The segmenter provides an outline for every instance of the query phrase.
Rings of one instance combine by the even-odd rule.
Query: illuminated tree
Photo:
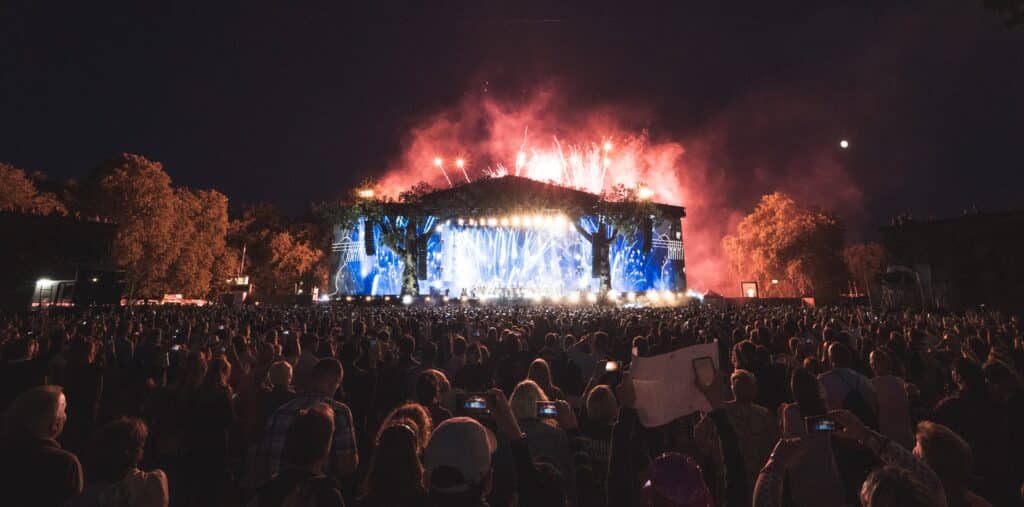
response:
[[[81,204],[86,212],[112,220],[118,227],[112,251],[114,260],[127,270],[126,278],[133,296],[157,297],[168,291],[167,277],[171,266],[177,259],[182,239],[179,233],[178,200],[171,185],[171,179],[164,171],[161,164],[133,154],[123,154],[95,171],[82,186]]]
[[[192,190],[178,187],[175,191],[177,210],[177,232],[180,243],[177,257],[169,269],[166,285],[171,289],[193,297],[204,297],[210,295],[213,288],[223,286],[222,281],[215,280],[214,276],[220,279],[223,275],[215,264],[225,253],[226,246],[225,237],[228,227],[227,197],[214,190]]]
[[[238,257],[243,247],[246,251],[244,272],[256,286],[257,293],[278,294],[293,294],[298,284],[319,285],[326,281],[325,271],[320,266],[325,251],[318,246],[317,236],[318,231],[313,224],[289,220],[270,204],[258,204],[245,207],[239,217],[230,223],[228,241]]]
[[[841,257],[843,245],[844,227],[838,216],[813,207],[803,206],[784,193],[777,192],[762,197],[754,212],[742,219],[735,234],[723,238],[723,247],[735,272],[742,278],[756,281],[765,296],[798,296],[811,295],[826,299],[837,296],[846,272]]]
[[[850,245],[843,250],[843,259],[850,277],[859,286],[863,285],[867,290],[878,278],[882,274],[885,267],[886,257],[883,247],[877,243],[871,242],[867,243]]]
[[[0,211],[14,211],[35,214],[47,214],[56,213],[62,215],[68,213],[65,205],[52,194],[39,192],[35,184],[24,171],[8,164],[0,163]]]

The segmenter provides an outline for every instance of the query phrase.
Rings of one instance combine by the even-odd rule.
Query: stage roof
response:
[[[598,195],[558,185],[515,176],[505,176],[496,178],[485,178],[450,188],[438,190],[425,195],[418,207],[436,216],[444,216],[463,213],[468,214],[481,214],[513,212],[526,210],[591,209],[598,205],[600,200]],[[681,206],[653,203],[665,216],[681,218],[685,216],[685,209]],[[397,207],[402,203],[395,203]]]

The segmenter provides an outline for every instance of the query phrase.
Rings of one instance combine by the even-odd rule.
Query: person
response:
[[[575,471],[567,434],[555,424],[550,424],[548,419],[541,420],[538,416],[537,402],[550,401],[538,384],[531,380],[524,380],[517,385],[509,401],[511,409],[521,428],[525,432],[531,455],[538,459],[542,459],[554,465],[560,472],[567,486],[571,503],[575,506]]]
[[[591,484],[586,486],[581,483],[579,469],[577,473],[577,490],[582,494],[595,497],[587,502],[580,498],[580,505],[590,505],[600,501],[603,505],[606,489],[607,473],[612,431],[619,412],[619,408],[613,392],[607,385],[598,385],[591,389],[585,400],[585,424],[581,425],[582,435],[578,440],[578,447],[585,457],[589,475],[587,479]]]
[[[268,478],[280,470],[285,438],[293,419],[300,411],[321,403],[328,405],[333,411],[333,436],[330,447],[330,458],[326,469],[334,478],[339,480],[355,471],[359,462],[351,412],[345,404],[332,399],[341,384],[343,373],[341,364],[335,358],[319,359],[313,370],[309,391],[296,396],[296,398],[277,409],[268,420],[260,453],[265,464],[265,473]]]
[[[453,416],[447,408],[441,406],[442,379],[444,374],[438,370],[434,369],[428,369],[420,373],[417,379],[415,389],[416,397],[416,401],[428,409],[432,420],[435,425]]]
[[[83,490],[83,471],[79,459],[73,454],[61,448],[56,440],[61,434],[67,420],[67,400],[60,386],[47,385],[29,389],[16,398],[9,410],[7,431],[0,455],[0,490],[4,504],[22,506],[59,506]]]
[[[37,340],[30,338],[21,338],[9,341],[3,349],[5,361],[0,368],[0,412],[6,410],[20,394],[33,387],[45,385],[47,380],[47,365],[44,359],[39,356],[39,344]]]
[[[942,483],[947,501],[948,507],[991,507],[991,503],[971,491],[968,486],[972,476],[973,456],[971,449],[965,440],[947,427],[928,421],[923,421],[918,424],[914,454],[925,461],[938,476]]]
[[[391,410],[381,423],[381,429],[398,422],[402,422],[412,427],[416,431],[417,443],[420,452],[426,445],[434,428],[434,425],[428,410],[424,406],[417,403],[406,403]]]
[[[456,416],[440,424],[433,432],[423,454],[424,475],[428,490],[427,503],[428,507],[487,507],[486,497],[493,484],[492,457],[498,446],[496,435],[479,422],[469,417]],[[520,427],[504,394],[500,389],[494,388],[487,392],[496,403],[491,415],[498,432],[506,441],[512,452],[515,464],[519,505],[542,505],[542,499],[564,495],[565,491],[552,491],[542,492],[541,485],[550,482],[542,479],[533,460],[525,434]]]
[[[694,437],[704,455],[711,457],[719,469],[724,469],[727,480],[726,486],[733,494],[743,498],[750,498],[759,468],[767,459],[778,438],[778,424],[773,413],[766,408],[756,404],[758,384],[753,374],[745,370],[735,370],[730,377],[730,382],[735,399],[715,408],[697,424],[694,430]]]
[[[300,392],[305,392],[310,386],[311,377],[313,368],[319,359],[315,353],[319,342],[318,337],[310,333],[303,333],[299,340],[300,347],[301,352],[294,366],[293,381],[296,390]]]
[[[812,373],[802,369],[793,370],[791,378],[791,389],[795,398],[795,403],[785,404],[780,408],[780,425],[783,438],[800,438],[803,444],[803,451],[800,459],[790,465],[788,469],[791,498],[797,507],[840,507],[847,504],[845,488],[833,449],[832,438],[828,433],[820,432],[808,433],[804,417],[827,415],[828,411],[822,398],[820,384]]]
[[[167,507],[169,499],[167,475],[161,470],[143,471],[138,468],[143,457],[148,431],[146,424],[138,418],[121,418],[102,426],[95,440],[93,455],[89,468],[91,482],[82,492],[67,503],[65,507]]]
[[[915,445],[911,425],[910,403],[906,383],[903,379],[893,374],[893,368],[891,356],[884,349],[876,349],[870,353],[869,360],[874,376],[869,381],[877,396],[879,408],[878,416],[880,432],[905,447],[911,448]]]
[[[1010,439],[1008,424],[1008,415],[1005,408],[992,399],[982,368],[978,363],[962,357],[954,360],[951,367],[953,380],[957,388],[956,392],[940,401],[932,414],[927,419],[950,428],[968,442],[974,454],[977,466],[975,472],[983,479],[979,491],[983,496],[998,503],[1008,501],[1015,485],[1011,485],[1009,479],[1012,473],[1009,469],[1010,457],[1009,453]]]
[[[549,400],[566,400],[565,395],[561,389],[553,383],[551,370],[547,361],[542,358],[536,358],[530,365],[527,375],[527,379],[534,381],[544,392],[546,396]]]
[[[358,505],[365,507],[419,507],[426,503],[426,491],[423,480],[424,470],[419,458],[420,446],[416,429],[405,419],[399,419],[382,428],[378,436],[364,481]]]
[[[868,379],[853,369],[854,357],[849,347],[840,342],[832,342],[827,349],[828,356],[829,370],[817,377],[826,394],[825,400],[828,407],[832,410],[846,409],[853,412],[870,427],[877,428],[878,408],[878,401],[877,396]]]
[[[267,376],[270,386],[269,390],[260,391],[258,395],[258,414],[255,419],[259,422],[265,421],[281,406],[295,398],[296,393],[292,386],[293,369],[290,364],[282,360],[271,363]],[[261,431],[263,424],[259,424]]]
[[[946,500],[940,479],[926,462],[907,449],[868,427],[851,412],[844,410],[834,410],[828,414],[837,424],[836,437],[858,442],[872,452],[883,464],[868,475],[861,488],[859,497],[863,507],[926,507],[946,507]],[[805,449],[803,438],[798,437],[780,439],[759,473],[753,496],[753,507],[774,507],[779,505],[783,480],[787,469],[798,462]]]
[[[300,409],[292,416],[286,434],[283,450],[281,471],[262,487],[251,503],[250,507],[277,507],[314,505],[318,507],[344,507],[345,503],[337,484],[326,474],[333,444],[336,410],[325,403],[315,403],[307,408]],[[315,379],[311,385],[316,385]]]
[[[192,404],[188,407],[189,413],[186,420],[184,448],[185,473],[182,482],[185,487],[184,495],[192,502],[211,506],[220,501],[221,490],[228,475],[228,433],[235,420],[233,389],[227,384],[231,373],[231,363],[222,355],[209,360],[206,375]]]

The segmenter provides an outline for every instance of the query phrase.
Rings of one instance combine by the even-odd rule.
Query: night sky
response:
[[[714,191],[735,192],[736,206],[748,208],[779,179],[799,187],[800,167],[826,156],[840,166],[862,201],[846,208],[855,236],[870,236],[894,215],[907,210],[920,217],[957,215],[968,206],[990,211],[1024,207],[1024,29],[1009,30],[977,0],[869,1],[829,7],[827,2],[549,2],[361,2],[202,2],[188,7],[178,2],[48,2],[5,0],[0,7],[0,160],[59,178],[78,178],[119,152],[134,152],[162,162],[176,184],[218,188],[236,203],[269,200],[296,214],[312,200],[329,198],[390,166],[402,152],[410,127],[476,93],[512,101],[526,98],[539,86],[558,86],[566,110],[618,107],[656,140],[700,141],[702,159],[736,183]],[[803,189],[828,207],[831,189],[809,180]],[[843,138],[851,141],[850,150],[837,149]]]

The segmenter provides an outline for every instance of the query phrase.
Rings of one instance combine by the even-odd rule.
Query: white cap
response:
[[[427,480],[430,489],[444,493],[451,493],[464,491],[485,478],[491,467],[491,456],[498,446],[494,434],[474,419],[466,417],[454,417],[443,422],[434,430],[428,443],[423,456]],[[458,472],[461,478],[455,474],[447,475],[447,471],[440,477],[434,477],[434,472],[440,468],[448,468]]]

